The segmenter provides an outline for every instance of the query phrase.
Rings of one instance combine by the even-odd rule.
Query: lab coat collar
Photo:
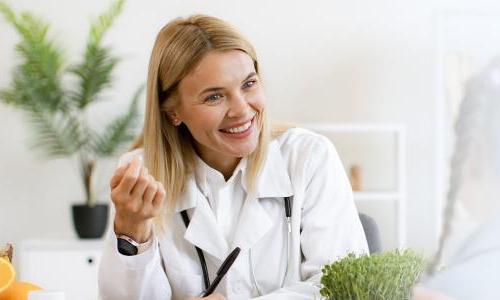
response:
[[[228,252],[228,244],[221,231],[217,223],[214,215],[205,196],[197,184],[194,173],[188,177],[184,193],[179,198],[175,205],[175,212],[177,214],[184,210],[195,208],[194,210],[187,212],[190,216],[190,222],[188,227],[185,232],[184,237],[187,241],[219,259],[224,260]]]
[[[222,173],[216,170],[211,167],[196,154],[195,161],[195,165],[196,165],[194,174],[196,182],[198,186],[206,197],[208,197],[210,193],[209,185],[214,183],[220,187],[226,184],[226,182]],[[243,174],[245,173],[247,162],[247,157],[242,158],[234,170],[232,176],[228,181],[232,180],[234,181],[240,172]]]
[[[280,151],[279,144],[277,140],[273,140],[269,143],[267,156],[256,185],[256,194],[258,198],[267,198],[293,196],[293,191],[292,184],[287,169],[287,165]],[[175,205],[175,211],[179,212],[196,206],[196,198],[200,192],[206,194],[206,189],[197,184],[196,176],[203,177],[202,171],[197,167],[198,175],[192,174],[188,177],[184,193],[179,198]],[[246,169],[247,164],[246,160],[239,164],[236,171],[243,170],[242,186],[248,195],[248,190],[246,185],[248,173]],[[198,183],[207,184],[205,180],[198,178]]]
[[[282,199],[293,194],[292,186],[288,172],[277,141],[272,141],[269,145],[266,160],[257,181],[255,197],[248,193],[244,203],[231,247],[232,248],[237,246],[243,249],[250,248],[269,231],[273,223],[257,198],[271,198]],[[221,260],[224,260],[230,251],[228,243],[216,222],[214,215],[205,196],[196,182],[195,174],[191,174],[187,181],[184,193],[180,197],[175,206],[176,214],[185,209],[195,208],[192,214],[190,223],[184,236],[186,240]],[[245,185],[247,172],[243,173],[243,186],[246,191]]]
[[[279,144],[277,140],[273,140],[269,143],[267,156],[256,185],[256,194],[258,198],[266,198],[292,196],[293,192],[292,184],[288,174],[287,165],[281,153]],[[244,174],[243,186],[248,194],[246,183],[247,181],[247,171]]]
[[[256,191],[256,196],[252,197],[252,195],[247,193],[247,198],[244,204],[235,233],[231,248],[238,247],[244,250],[250,249],[256,243],[270,230],[276,220],[271,220],[258,198],[268,198],[281,200],[285,197],[294,195],[291,182],[287,169],[286,164],[281,153],[279,145],[277,141],[273,140],[269,145],[266,160],[257,182]]]
[[[229,245],[217,223],[213,213],[206,198],[200,193],[198,193],[196,208],[192,212],[190,223],[183,237],[192,244],[223,261],[228,254]]]
[[[196,206],[198,202],[198,197],[203,196],[200,191],[197,185],[195,178],[193,174],[188,177],[184,191],[179,197],[174,206],[176,214],[184,210],[192,208]]]

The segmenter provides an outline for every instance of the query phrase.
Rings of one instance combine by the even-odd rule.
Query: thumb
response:
[[[115,171],[110,181],[110,188],[113,189],[118,186],[122,179],[128,167],[128,164],[121,166],[117,169]]]

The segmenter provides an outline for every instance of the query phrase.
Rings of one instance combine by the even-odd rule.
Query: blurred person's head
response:
[[[445,212],[445,220],[437,253],[432,266],[435,272],[428,277],[421,278],[421,284],[414,288],[414,299],[446,299],[451,296],[461,299],[490,299],[490,295],[498,295],[500,287],[496,284],[500,275],[500,241],[497,236],[500,228],[500,138],[500,61],[495,60],[486,69],[466,82],[465,93],[455,125],[455,144],[450,171],[450,184]],[[444,268],[438,271],[446,241],[454,241],[456,249]],[[455,207],[460,208],[461,215],[454,214]]]
[[[481,221],[499,212],[500,206],[500,60],[494,60],[485,70],[470,79],[466,85],[466,95],[463,101],[457,127],[457,138],[465,142],[456,146],[467,145],[463,173],[463,179],[460,186],[459,199],[471,218],[477,221]],[[455,149],[456,152],[463,149]]]

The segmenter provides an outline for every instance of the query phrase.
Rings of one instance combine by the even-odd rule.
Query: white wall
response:
[[[500,9],[500,4],[491,4],[474,1],[400,1],[394,0],[358,1],[277,1],[207,1],[179,0],[175,1],[129,0],[124,13],[105,39],[124,59],[118,70],[116,87],[110,94],[110,101],[100,105],[101,113],[96,118],[105,120],[105,114],[123,109],[137,85],[145,81],[148,58],[157,31],[169,20],[176,16],[201,12],[221,17],[231,22],[243,31],[256,46],[264,73],[271,116],[275,119],[299,122],[388,122],[406,124],[408,136],[408,245],[430,252],[433,248],[437,231],[435,170],[436,156],[436,83],[435,16],[438,11],[471,9],[479,4],[485,10]],[[33,152],[27,148],[29,132],[19,112],[0,103],[0,242],[15,241],[35,237],[65,238],[74,237],[69,205],[84,198],[75,162],[66,160],[49,161],[37,160]],[[107,1],[8,0],[17,11],[28,9],[43,16],[53,24],[52,31],[59,42],[67,48],[68,59],[73,61],[79,57],[87,32],[89,16],[95,16],[107,6]],[[14,60],[13,45],[17,39],[13,30],[0,19],[0,87],[5,87],[10,81],[10,73]],[[107,201],[107,177],[114,162],[108,161],[101,172],[102,200]]]

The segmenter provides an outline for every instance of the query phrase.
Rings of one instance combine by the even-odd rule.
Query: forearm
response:
[[[166,275],[162,267],[162,263],[156,238],[150,248],[143,253],[133,256],[124,256],[118,252],[116,244],[116,238],[112,231],[106,241],[99,270],[99,276],[98,281],[100,297],[104,300],[149,299],[147,300],[162,299],[171,299],[171,289]]]

